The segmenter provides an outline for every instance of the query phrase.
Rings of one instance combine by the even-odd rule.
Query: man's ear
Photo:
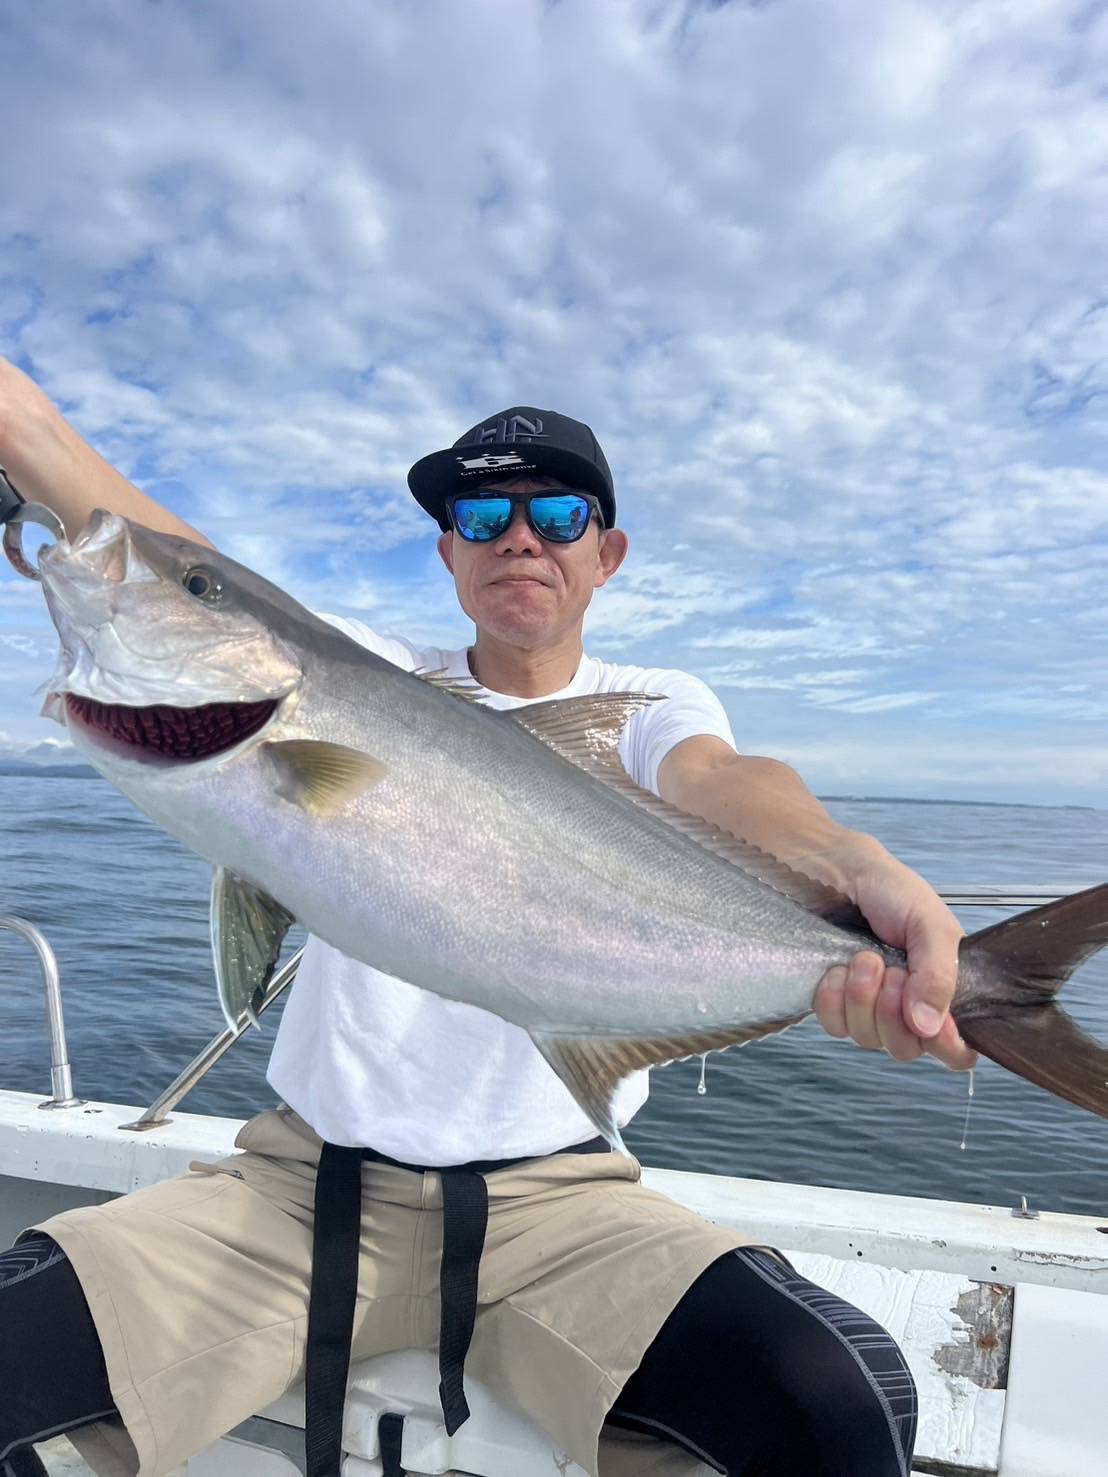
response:
[[[453,555],[453,531],[449,530],[440,534],[436,544],[439,555],[450,574],[454,574]]]
[[[594,580],[594,588],[599,588],[605,584],[622,564],[628,549],[628,536],[622,529],[614,528],[602,532],[599,549],[596,573]]]

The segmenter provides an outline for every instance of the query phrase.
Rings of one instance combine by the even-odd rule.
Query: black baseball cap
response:
[[[587,425],[561,414],[532,407],[515,406],[490,417],[464,434],[451,448],[429,454],[415,463],[408,473],[408,486],[419,504],[445,531],[449,526],[444,500],[451,494],[464,493],[490,480],[504,480],[531,472],[558,477],[568,484],[596,494],[606,529],[615,525],[616,508],[612,475],[596,437]]]

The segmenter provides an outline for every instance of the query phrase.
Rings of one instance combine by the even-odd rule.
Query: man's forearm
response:
[[[845,890],[848,870],[864,863],[882,849],[876,839],[837,824],[792,768],[771,758],[735,756],[711,766],[677,772],[662,789],[662,796],[689,813],[698,815],[790,864],[837,887]]]
[[[32,381],[12,365],[0,359],[0,464],[24,499],[43,503],[60,517],[71,540],[81,529],[98,506],[155,529],[206,542],[210,541],[138,489],[112,467],[73,429]]]
[[[907,953],[907,968],[887,968],[881,956],[861,942],[849,965],[829,969],[817,989],[813,1009],[831,1035],[851,1037],[865,1047],[883,1046],[904,1061],[926,1050],[956,1070],[970,1068],[977,1057],[963,1042],[947,1012],[954,994],[961,927],[924,879],[891,855],[874,837],[838,825],[790,767],[772,759],[739,756],[719,738],[698,735],[679,744],[664,758],[657,782],[662,798],[757,846],[808,875],[830,884],[855,901],[877,938]]]

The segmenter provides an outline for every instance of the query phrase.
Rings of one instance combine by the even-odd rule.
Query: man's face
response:
[[[459,603],[478,628],[504,642],[527,649],[543,645],[579,627],[594,590],[605,584],[621,563],[628,545],[622,529],[602,530],[595,516],[583,536],[571,545],[541,540],[530,528],[523,505],[515,507],[510,525],[498,538],[485,543],[468,542],[452,529],[439,537],[438,548],[443,561],[454,576]],[[479,493],[560,490],[568,485],[555,478],[533,476],[482,484]]]

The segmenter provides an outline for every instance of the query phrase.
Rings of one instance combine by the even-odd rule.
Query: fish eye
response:
[[[215,603],[222,597],[222,584],[216,572],[202,566],[194,566],[187,570],[182,577],[182,585],[193,596],[208,603]]]

